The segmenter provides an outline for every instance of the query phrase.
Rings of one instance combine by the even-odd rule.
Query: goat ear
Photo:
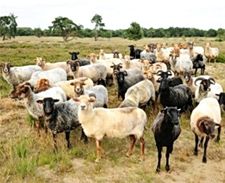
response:
[[[37,100],[36,102],[39,104],[43,104],[43,100]]]
[[[72,52],[69,52],[70,55],[72,55]]]
[[[76,52],[77,55],[81,54],[79,53],[81,52]]]
[[[219,124],[215,124],[215,129],[217,129],[221,127],[221,125]]]
[[[96,98],[93,96],[89,97],[89,100],[87,101],[91,102],[95,102]]]
[[[59,99],[54,99],[55,104],[57,102],[59,102]]]
[[[207,132],[209,129],[209,125],[207,121],[205,121],[201,123],[201,125],[203,128],[204,132]]]
[[[123,72],[126,77],[128,75],[127,72],[127,71],[125,71]]]
[[[65,63],[70,64],[72,62],[69,60]]]
[[[80,102],[80,99],[78,98],[74,98],[72,99],[76,102]]]

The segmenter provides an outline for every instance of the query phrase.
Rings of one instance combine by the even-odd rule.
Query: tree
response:
[[[97,41],[98,35],[98,31],[106,25],[102,22],[102,17],[100,15],[96,14],[95,14],[91,20],[91,23],[95,23],[95,29],[94,27],[95,37],[95,41]]]
[[[140,25],[136,22],[132,22],[130,26],[131,27],[127,29],[126,33],[126,37],[131,40],[138,40],[142,38],[143,36],[143,31]]]
[[[219,28],[217,31],[218,40],[220,41],[224,41],[225,39],[225,29]]]
[[[62,36],[64,41],[68,41],[69,37],[73,37],[76,36],[77,33],[79,29],[81,29],[82,26],[80,24],[79,26],[73,22],[73,21],[66,17],[58,17],[53,21],[52,22],[53,25],[49,27],[52,30],[50,31],[56,32]]]
[[[0,36],[2,36],[4,41],[7,37],[10,39],[13,37],[14,38],[15,38],[17,30],[17,24],[16,19],[17,17],[12,14],[8,15],[10,16],[1,16],[0,19]]]
[[[35,28],[33,31],[34,35],[38,37],[39,39],[42,35],[43,37],[43,31],[39,28]]]

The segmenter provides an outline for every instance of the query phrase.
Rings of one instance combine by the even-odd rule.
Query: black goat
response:
[[[169,82],[170,84],[170,79],[168,78],[164,79],[161,79],[160,84],[159,91],[160,99],[160,103],[161,103],[163,107],[170,106],[181,108],[182,112],[186,111],[189,108],[187,107],[191,107],[190,110],[190,112],[193,108],[192,101],[192,93],[190,88],[183,84],[178,85],[173,87],[170,87]]]
[[[57,150],[56,139],[56,134],[58,133],[65,132],[65,136],[67,141],[67,147],[71,149],[70,136],[70,131],[80,126],[80,124],[78,120],[78,105],[73,101],[68,101],[55,104],[55,102],[58,102],[58,100],[48,97],[50,98],[45,98],[42,100],[37,100],[38,103],[43,104],[43,109],[46,121],[48,123],[48,127],[52,132],[54,142],[54,146],[55,150]],[[86,144],[88,140],[82,129],[81,139],[83,139]]]
[[[144,77],[141,72],[140,73],[138,69],[129,69],[125,71],[117,71],[115,74],[117,79],[118,89],[118,100],[120,96],[121,96],[123,100],[124,100],[127,89],[140,81],[144,80]]]
[[[181,130],[179,122],[179,111],[181,110],[176,108],[178,107],[166,107],[160,112],[158,114],[152,125],[152,131],[153,131],[156,144],[158,152],[158,162],[156,170],[157,172],[161,172],[160,171],[161,153],[164,146],[167,147],[166,154],[166,171],[170,171],[169,158],[171,152],[172,154],[174,141],[178,138],[181,132]]]
[[[183,82],[181,78],[179,77],[173,77],[169,78],[169,76],[173,75],[172,74],[170,70],[166,71],[163,71],[161,70],[157,72],[157,75],[161,77],[162,78],[158,79],[158,83],[159,81],[160,83],[161,79],[167,79],[168,77],[169,82],[169,86],[171,87],[176,86],[180,84],[183,84]]]
[[[205,68],[205,64],[203,62],[203,56],[201,54],[197,54],[197,55],[193,60],[193,69],[195,69],[195,73],[194,73],[196,77],[197,73],[197,70],[200,69],[201,69],[201,75],[204,75]]]
[[[135,47],[136,46],[132,45],[127,46],[130,48],[130,59],[140,59],[140,55],[142,51],[141,49],[135,49]]]
[[[219,93],[221,94],[217,94],[215,95],[219,97],[218,101],[223,110],[225,111],[225,93],[223,92]]]
[[[86,59],[80,59],[78,58],[79,52],[69,52],[69,53],[71,56],[71,60],[74,61],[79,61],[80,62],[80,66],[89,65],[90,63],[90,61]]]

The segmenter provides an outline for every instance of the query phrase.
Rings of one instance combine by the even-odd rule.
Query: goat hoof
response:
[[[140,161],[144,161],[145,159],[144,155],[143,157],[142,155],[140,158]]]
[[[100,158],[97,158],[95,161],[95,163],[99,163],[100,162]]]
[[[128,157],[130,157],[132,154],[133,153],[127,152],[126,155]]]
[[[158,166],[156,169],[156,173],[160,173],[160,168]]]
[[[221,138],[216,138],[215,141],[217,143],[219,143],[220,139]]]
[[[198,154],[198,152],[196,151],[194,151],[194,155],[197,156]]]
[[[168,165],[169,166],[165,166],[166,171],[168,172],[170,170],[170,166]]]
[[[207,163],[207,158],[205,157],[203,157],[202,161],[203,163]]]

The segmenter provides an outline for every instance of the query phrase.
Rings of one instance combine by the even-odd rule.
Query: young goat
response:
[[[153,123],[152,127],[152,131],[153,131],[158,151],[158,162],[156,170],[158,172],[160,172],[161,150],[162,151],[163,146],[165,146],[167,147],[166,156],[166,171],[168,171],[170,170],[169,161],[169,156],[171,152],[172,154],[173,149],[173,145],[174,141],[178,138],[181,132],[181,129],[179,123],[179,111],[181,110],[176,108],[178,107],[166,107],[160,112],[158,114],[156,118]]]

